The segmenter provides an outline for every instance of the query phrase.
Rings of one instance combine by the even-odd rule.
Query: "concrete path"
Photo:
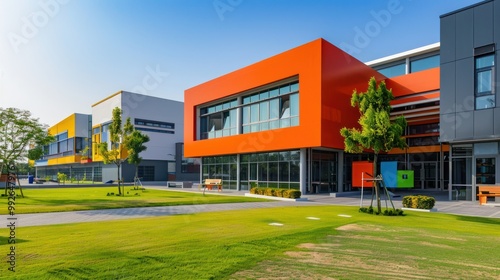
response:
[[[328,195],[304,195],[309,200],[296,202],[290,201],[256,202],[252,203],[237,203],[215,204],[150,207],[131,208],[96,210],[30,214],[19,214],[15,216],[17,220],[16,224],[18,227],[74,223],[128,219],[161,216],[207,212],[226,211],[243,209],[266,208],[289,206],[335,205],[360,206],[360,196],[336,197],[332,197]],[[480,205],[476,202],[468,201],[448,201],[438,199],[435,206],[437,212],[469,216],[476,216],[494,218],[499,218],[500,225],[500,204]],[[239,191],[224,190],[221,194],[212,190],[209,194],[242,196],[245,192]],[[395,197],[393,201],[396,208],[402,208],[401,197]],[[199,192],[199,189],[169,189],[175,191]],[[166,186],[159,185],[155,186],[147,186],[147,188],[162,189],[168,189]],[[370,206],[370,198],[363,199],[363,206]],[[8,215],[0,215],[0,221],[7,221]]]

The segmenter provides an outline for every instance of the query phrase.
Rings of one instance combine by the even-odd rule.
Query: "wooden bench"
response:
[[[489,197],[500,197],[500,186],[478,186],[478,192],[477,197],[478,195],[479,204],[482,205],[486,204],[488,196]]]
[[[202,184],[203,188],[203,192],[205,192],[205,189],[212,190],[213,187],[217,185],[218,191],[222,191],[222,179],[205,179]]]

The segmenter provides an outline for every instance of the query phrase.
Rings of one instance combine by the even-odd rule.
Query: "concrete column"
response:
[[[338,183],[337,188],[339,193],[343,192],[343,180],[344,168],[343,164],[344,158],[344,153],[343,151],[339,151],[338,154],[338,164],[337,173],[338,171],[337,178]]]
[[[241,190],[240,179],[240,163],[241,155],[239,154],[236,155],[237,163],[237,190],[239,191]]]
[[[300,149],[300,190],[304,195],[306,192],[306,186],[307,182],[306,181],[308,169],[307,171],[307,149]]]

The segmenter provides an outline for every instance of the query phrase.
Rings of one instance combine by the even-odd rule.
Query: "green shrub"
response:
[[[61,183],[65,184],[65,182],[67,179],[67,175],[64,173],[62,173],[58,172],[57,175],[57,179],[59,183],[63,182]]]
[[[250,189],[250,193],[253,194],[281,197],[288,198],[296,199],[301,197],[301,193],[299,190],[291,189],[267,188],[269,187],[254,187]]]
[[[275,196],[275,189],[271,188],[266,188],[264,192],[264,195],[269,196]]]
[[[361,207],[359,210],[359,212],[370,214],[374,214],[378,215],[381,214],[385,216],[404,216],[404,214],[403,210],[399,209],[386,209],[381,213],[375,212],[372,206],[368,207]]]
[[[280,197],[284,197],[284,194],[286,190],[284,189],[275,189],[274,194],[275,196]]]
[[[420,195],[416,195],[414,196],[407,196],[403,197],[402,203],[404,207],[408,208],[423,209],[431,209],[434,207],[435,203],[435,198],[433,197]]]

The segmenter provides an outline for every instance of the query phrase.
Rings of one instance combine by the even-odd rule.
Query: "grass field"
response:
[[[23,189],[24,198],[17,196],[15,203],[16,209],[15,214],[32,213],[55,212],[118,208],[184,205],[245,202],[268,201],[268,200],[237,196],[225,196],[196,193],[147,189],[145,191],[135,190],[131,186],[125,188],[125,196],[106,195],[109,193],[117,193],[117,187],[58,188],[36,189]],[[4,196],[0,198],[0,214],[7,214],[7,197]]]
[[[337,206],[296,206],[281,208],[230,211],[115,221],[18,228],[16,248],[17,261],[15,273],[8,272],[8,263],[0,262],[0,279],[500,279],[500,219],[457,216],[437,213],[408,212],[406,216],[398,217],[377,216],[359,213],[357,207]],[[0,254],[9,254],[9,248],[6,244],[8,233],[6,227],[0,227]]]

